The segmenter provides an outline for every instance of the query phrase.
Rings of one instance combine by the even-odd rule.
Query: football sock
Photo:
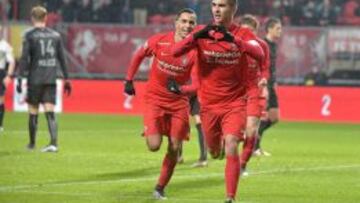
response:
[[[198,133],[198,138],[200,150],[200,160],[207,160],[207,153],[205,145],[203,132],[202,129],[200,122],[199,124],[196,124],[196,128]]]
[[[226,193],[228,198],[235,198],[236,195],[239,178],[240,172],[240,163],[239,156],[237,155],[227,155],[226,158],[225,175],[226,189]]]
[[[4,104],[2,104],[4,103],[0,104],[0,127],[4,126],[3,125],[3,120],[5,112]]]
[[[29,120],[28,124],[29,130],[30,145],[35,145],[36,134],[37,130],[38,119],[38,115],[36,114],[29,114]]]
[[[254,149],[254,147],[256,143],[256,135],[252,135],[248,137],[246,137],[243,147],[243,151],[242,151],[240,160],[241,168],[246,168],[246,166],[251,156]]]
[[[53,112],[47,112],[45,113],[48,125],[48,129],[50,134],[50,145],[58,146],[57,145],[57,125],[55,117],[55,113]]]
[[[170,153],[167,153],[164,158],[163,161],[160,175],[157,186],[156,187],[157,190],[162,191],[166,186],[170,180],[176,165],[177,161],[177,157],[169,154]]]
[[[268,129],[272,124],[273,123],[269,120],[262,120],[260,123],[259,130],[258,134],[259,134],[255,148],[256,149],[260,149],[261,141],[264,131]]]

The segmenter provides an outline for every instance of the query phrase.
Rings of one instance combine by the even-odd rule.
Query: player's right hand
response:
[[[211,24],[208,24],[208,25],[199,31],[193,34],[193,36],[194,40],[203,39],[215,39],[211,36],[210,36],[209,32],[212,30],[214,30],[215,26]]]
[[[72,91],[72,87],[70,81],[68,81],[66,80],[64,84],[64,91],[65,95],[70,96]]]
[[[21,94],[22,92],[22,79],[20,78],[17,79],[17,84],[16,89],[17,93]]]
[[[134,95],[136,94],[135,89],[133,83],[133,81],[131,80],[127,80],[125,81],[125,85],[124,92],[128,95]]]
[[[176,81],[175,79],[169,79],[167,85],[167,89],[171,92],[177,94],[181,94],[180,86],[179,85]]]

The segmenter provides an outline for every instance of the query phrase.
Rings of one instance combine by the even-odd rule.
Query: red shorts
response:
[[[157,105],[151,104],[145,104],[144,123],[144,136],[158,135],[158,134],[176,138],[180,140],[187,140],[189,136],[189,114],[188,116],[189,109],[188,107],[177,110],[166,109],[166,108]]]
[[[262,97],[262,89],[260,88],[254,88],[248,92],[248,96],[246,110],[247,116],[252,116],[260,118],[262,114],[266,107],[266,99],[263,95]]]
[[[201,109],[201,118],[203,131],[207,145],[211,150],[220,150],[223,136],[230,134],[236,136],[241,140],[245,137],[243,137],[246,124],[246,117],[245,106],[240,106],[236,107],[217,109]]]

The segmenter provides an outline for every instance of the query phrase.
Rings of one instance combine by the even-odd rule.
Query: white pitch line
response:
[[[157,176],[150,176],[152,177],[137,178],[133,178],[113,180],[108,180],[86,181],[77,181],[60,183],[58,182],[53,182],[37,184],[27,185],[5,186],[0,186],[0,192],[13,191],[11,190],[27,189],[45,187],[69,186],[76,185],[85,185],[108,184],[121,183],[130,182],[134,182],[155,181],[157,178]],[[355,165],[348,165],[326,166],[322,166],[307,168],[303,167],[299,168],[283,168],[271,170],[252,172],[251,171],[250,176],[257,175],[275,174],[282,173],[294,173],[298,172],[317,171],[327,171],[344,169],[349,168],[360,168],[359,164]],[[222,177],[225,175],[222,173],[211,173],[204,175],[205,174],[175,175],[172,179],[189,179],[198,178],[205,179],[213,177]]]
[[[40,194],[61,195],[65,196],[82,197],[87,197],[102,196],[106,196],[102,194],[90,193],[81,193],[75,192],[77,193],[67,192],[56,192],[38,191],[34,191],[22,190],[16,192],[21,193]],[[224,200],[220,199],[214,199],[194,198],[176,198],[170,197],[168,200],[172,202],[202,202],[207,203],[220,202]],[[143,195],[115,195],[110,199],[121,199],[119,200],[127,199],[154,200],[154,198],[150,195],[145,196]],[[248,203],[250,202],[245,202],[241,201],[244,203]]]

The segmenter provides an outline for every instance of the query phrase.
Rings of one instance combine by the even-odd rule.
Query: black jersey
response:
[[[64,77],[66,80],[68,78],[67,65],[65,60],[64,47],[59,33],[51,29],[46,27],[42,28],[35,27],[26,32],[23,39],[23,46],[22,55],[20,61],[20,75],[23,76],[26,71],[28,73],[27,78],[29,84],[55,84],[58,70],[61,69]]]
[[[276,68],[277,50],[277,44],[271,41],[266,38],[263,40],[265,40],[269,47],[270,55],[270,72],[269,85],[273,85],[276,81]]]

